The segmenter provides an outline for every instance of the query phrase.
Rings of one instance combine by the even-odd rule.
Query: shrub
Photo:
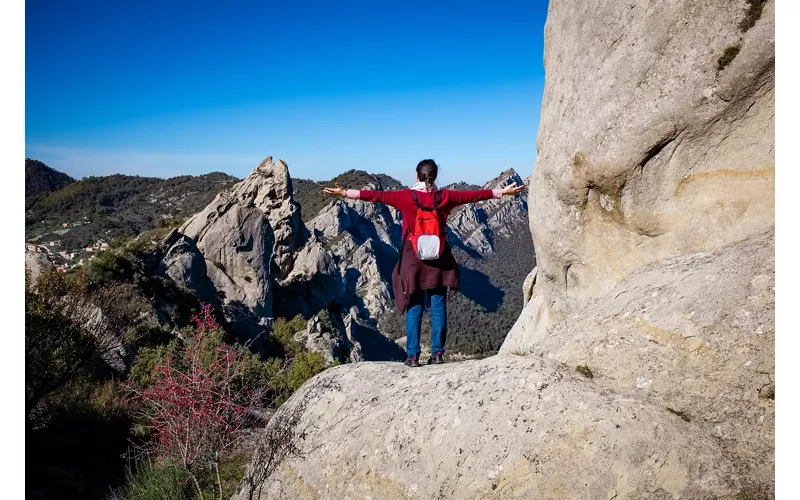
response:
[[[314,376],[322,371],[326,368],[324,358],[322,354],[318,352],[305,351],[299,354],[292,361],[289,373],[288,386],[292,391],[296,391],[301,385]]]
[[[334,331],[334,326],[330,314],[327,310],[324,309],[319,312],[317,316],[321,324],[323,331],[332,332]]]
[[[278,407],[288,400],[291,395],[310,378],[327,368],[323,355],[318,352],[301,351],[293,359],[270,358],[264,365],[270,384],[273,404]]]
[[[235,446],[244,436],[244,429],[253,418],[267,391],[267,387],[259,384],[247,384],[240,368],[243,349],[221,342],[221,332],[209,305],[203,305],[200,314],[191,318],[196,327],[188,331],[188,337],[177,350],[177,355],[167,351],[163,362],[157,362],[151,372],[150,387],[143,388],[134,383],[125,383],[128,402],[140,419],[150,423],[153,438],[140,451],[155,458],[156,463],[175,463],[186,469],[199,496],[203,498],[202,488],[198,478],[201,473],[214,469],[218,489],[222,495],[222,486],[219,476],[219,464],[233,452]]]
[[[129,242],[125,249],[128,252],[134,254],[149,252],[155,249],[165,237],[169,234],[173,227],[170,225],[166,225],[150,230],[145,231],[140,234]]]
[[[132,366],[128,378],[128,383],[135,384],[136,389],[143,390],[151,388],[156,381],[155,368],[159,365],[164,363],[168,354],[175,359],[179,354],[179,341],[176,339],[165,346],[147,347],[139,349],[136,356],[136,360]]]
[[[303,330],[307,327],[307,323],[299,314],[289,321],[283,318],[279,318],[274,321],[272,328],[271,337],[278,342],[284,354],[289,357],[293,357],[298,353],[302,351],[303,347],[293,337],[296,332]]]
[[[115,252],[111,251],[99,251],[86,267],[85,275],[88,280],[96,284],[105,284],[117,281],[125,281],[131,279],[134,273],[133,265],[131,261]]]
[[[587,378],[593,378],[593,373],[587,365],[579,365],[577,366],[576,367],[576,372],[580,373],[582,375]]]
[[[762,14],[763,8],[766,3],[766,0],[747,0],[748,6],[748,10],[743,20],[740,22],[739,27],[742,32],[745,32],[754,26]]]

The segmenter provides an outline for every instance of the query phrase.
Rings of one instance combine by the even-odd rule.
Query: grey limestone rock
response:
[[[298,427],[305,438],[297,442],[304,456],[286,460],[254,499],[434,498],[483,499],[532,498],[732,498],[739,493],[756,491],[715,437],[657,404],[611,391],[553,361],[536,357],[502,355],[411,370],[399,363],[359,363],[330,368],[307,383],[276,413],[270,425],[274,425],[309,391],[321,388],[304,412]],[[247,499],[251,490],[245,486],[234,499]]]
[[[240,320],[242,315],[250,316],[254,325],[272,316],[273,278],[286,276],[291,272],[297,248],[304,242],[306,233],[300,217],[299,207],[293,202],[291,181],[286,163],[281,160],[274,162],[268,156],[249,176],[229,189],[223,191],[202,211],[190,218],[179,230],[179,235],[169,235],[176,242],[170,247],[164,262],[167,274],[176,280],[202,293],[207,293],[209,289],[202,281],[203,268],[222,304],[228,320]],[[279,276],[274,276],[273,266]]]
[[[554,1],[549,4],[544,55],[546,78],[537,143],[538,152],[530,192],[530,222],[539,268],[536,293],[542,295],[549,324],[554,324],[608,292],[637,267],[672,256],[710,250],[755,235],[774,225],[774,63],[775,57],[774,2],[767,1],[755,26],[743,33],[739,25],[748,10],[745,1],[714,0],[702,2],[641,2]],[[739,54],[723,69],[718,69],[718,58],[731,46],[740,46]]]

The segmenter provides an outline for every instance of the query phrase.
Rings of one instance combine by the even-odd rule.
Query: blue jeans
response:
[[[409,356],[420,354],[420,335],[422,315],[427,292],[431,322],[431,353],[444,352],[444,344],[446,340],[447,325],[446,296],[447,290],[445,286],[436,289],[420,290],[411,296],[406,314],[406,351]]]

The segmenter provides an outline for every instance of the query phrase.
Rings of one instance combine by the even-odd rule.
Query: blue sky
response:
[[[352,168],[387,173],[406,183],[413,182],[413,168],[422,158],[433,158],[441,164],[440,184],[459,180],[482,183],[510,166],[529,176],[535,161],[535,143],[543,83],[543,32],[547,1],[507,2],[332,2],[150,1],[26,0],[25,92],[26,154],[75,177],[121,173],[161,177],[222,171],[243,178],[267,155],[286,160],[293,177],[325,179]]]

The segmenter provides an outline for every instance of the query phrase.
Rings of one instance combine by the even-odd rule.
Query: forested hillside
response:
[[[26,158],[25,165],[25,187],[26,209],[28,201],[40,196],[48,194],[61,188],[75,181],[76,180],[64,173],[55,170],[49,167],[40,161]]]
[[[215,172],[199,176],[181,176],[168,179],[122,175],[91,177],[69,183],[54,192],[40,196],[26,199],[26,240],[35,242],[39,238],[61,241],[61,247],[67,249],[81,248],[92,244],[98,239],[110,240],[116,237],[133,235],[192,215],[209,203],[219,191],[234,184],[238,179],[223,173]],[[63,175],[52,169],[47,170]],[[26,175],[26,185],[30,182]]]

